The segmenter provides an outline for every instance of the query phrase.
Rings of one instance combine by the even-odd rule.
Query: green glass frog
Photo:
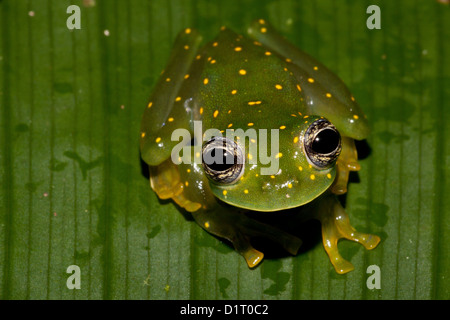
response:
[[[302,212],[305,218],[315,218],[321,221],[324,247],[336,271],[341,274],[351,271],[354,267],[338,253],[338,239],[344,238],[361,243],[367,249],[374,249],[380,241],[379,236],[358,232],[351,226],[348,216],[335,195],[346,194],[349,172],[360,170],[354,140],[365,139],[369,132],[367,119],[344,83],[323,65],[285,40],[265,20],[259,19],[251,25],[246,38],[223,26],[215,39],[200,48],[202,38],[195,29],[188,28],[182,31],[177,38],[166,69],[162,73],[142,119],[140,146],[143,160],[149,165],[151,187],[161,199],[173,199],[178,205],[191,213],[198,224],[210,233],[228,240],[245,259],[249,267],[256,267],[265,256],[251,245],[252,237],[265,237],[278,243],[291,254],[296,254],[302,242],[299,238],[276,227],[248,217],[249,211],[261,214],[295,208]],[[180,131],[189,137],[181,139]],[[200,122],[201,130],[195,128]],[[205,134],[213,128],[212,134]]]

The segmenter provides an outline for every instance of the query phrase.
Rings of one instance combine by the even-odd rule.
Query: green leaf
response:
[[[0,9],[0,299],[444,299],[450,299],[450,205],[449,201],[450,123],[450,6],[433,0],[372,1],[224,0],[218,1],[196,0],[93,0],[87,1],[1,0]],[[366,251],[358,243],[340,242],[341,253],[355,265],[355,270],[344,276],[335,273],[319,240],[295,257],[275,253],[253,271],[227,244],[203,231],[188,214],[169,201],[160,201],[152,191],[140,159],[138,145],[140,121],[151,91],[168,58],[176,33],[186,27],[195,27],[210,40],[224,24],[243,34],[246,24],[256,18],[267,19],[292,42],[314,56],[338,74],[347,84],[367,114],[373,130],[367,142],[359,145],[363,156],[362,169],[349,187],[346,204],[353,226],[382,236],[382,242],[374,251]],[[68,30],[66,10],[71,3],[81,7],[81,30]],[[373,3],[381,8],[381,29],[368,30],[366,8]],[[78,265],[81,271],[81,290],[69,290],[66,285],[69,265]],[[369,265],[378,265],[381,271],[381,289],[367,289],[367,269]],[[310,232],[313,239],[320,237],[320,228],[313,227]]]

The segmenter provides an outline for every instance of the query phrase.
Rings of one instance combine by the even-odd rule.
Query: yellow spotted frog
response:
[[[142,118],[140,145],[142,158],[149,165],[151,187],[161,199],[172,199],[181,207],[191,213],[198,224],[212,234],[230,241],[234,247],[245,259],[249,267],[256,267],[265,256],[251,245],[252,237],[265,237],[278,243],[291,254],[296,254],[302,242],[299,238],[270,224],[251,218],[248,213],[282,212],[287,209],[300,210],[306,219],[315,218],[321,222],[323,245],[336,271],[341,274],[351,271],[354,267],[338,253],[338,239],[344,238],[360,243],[367,249],[374,249],[380,241],[379,236],[358,232],[351,226],[348,216],[335,195],[346,194],[349,172],[360,170],[354,140],[365,139],[369,132],[367,119],[344,83],[326,67],[291,44],[276,32],[267,21],[260,19],[250,25],[246,38],[223,26],[215,39],[201,47],[202,38],[196,30],[187,28],[178,35],[166,68],[162,73]]]

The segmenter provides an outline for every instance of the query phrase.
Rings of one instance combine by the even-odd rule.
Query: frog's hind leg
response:
[[[375,235],[358,232],[351,226],[348,215],[335,196],[331,194],[325,196],[319,206],[319,219],[322,225],[322,234],[324,247],[337,273],[344,274],[354,269],[353,265],[342,257],[339,252],[337,244],[339,240],[343,238],[360,243],[367,249],[370,250],[376,247],[380,241],[379,237]]]
[[[171,198],[180,206],[191,212],[198,210],[201,206],[201,204],[187,199],[184,194],[184,186],[180,179],[180,175],[178,170],[169,157],[169,159],[156,166],[150,166],[150,183],[152,188],[157,194],[160,199],[167,199]]]
[[[214,207],[209,210],[201,209],[193,213],[193,216],[199,225],[200,225],[207,231],[215,235],[230,241],[237,252],[241,254],[245,259],[249,267],[252,268],[258,265],[262,261],[264,254],[253,247],[250,241],[252,237],[264,237],[270,240],[278,243],[286,249],[290,254],[296,254],[301,244],[301,240],[296,237],[274,227],[255,220],[245,215],[245,214],[223,206],[217,203]]]
[[[358,160],[357,151],[355,146],[354,139],[347,137],[342,137],[341,140],[342,146],[342,150],[336,163],[337,173],[336,178],[331,189],[334,194],[343,194],[347,192],[347,187],[349,176],[350,171],[360,171],[360,166]]]

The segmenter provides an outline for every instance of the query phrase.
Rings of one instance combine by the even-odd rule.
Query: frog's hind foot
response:
[[[354,268],[352,264],[341,256],[338,250],[338,241],[343,238],[360,243],[368,250],[370,250],[376,247],[381,240],[378,236],[370,234],[358,232],[351,226],[348,215],[335,196],[330,195],[326,201],[325,205],[321,208],[319,218],[322,225],[322,234],[324,247],[337,273],[343,274],[353,270]]]
[[[335,194],[344,194],[347,192],[347,188],[349,177],[350,171],[360,171],[360,166],[358,162],[357,150],[353,139],[348,137],[341,137],[342,145],[342,150],[336,163],[337,173],[336,178],[330,190]]]

